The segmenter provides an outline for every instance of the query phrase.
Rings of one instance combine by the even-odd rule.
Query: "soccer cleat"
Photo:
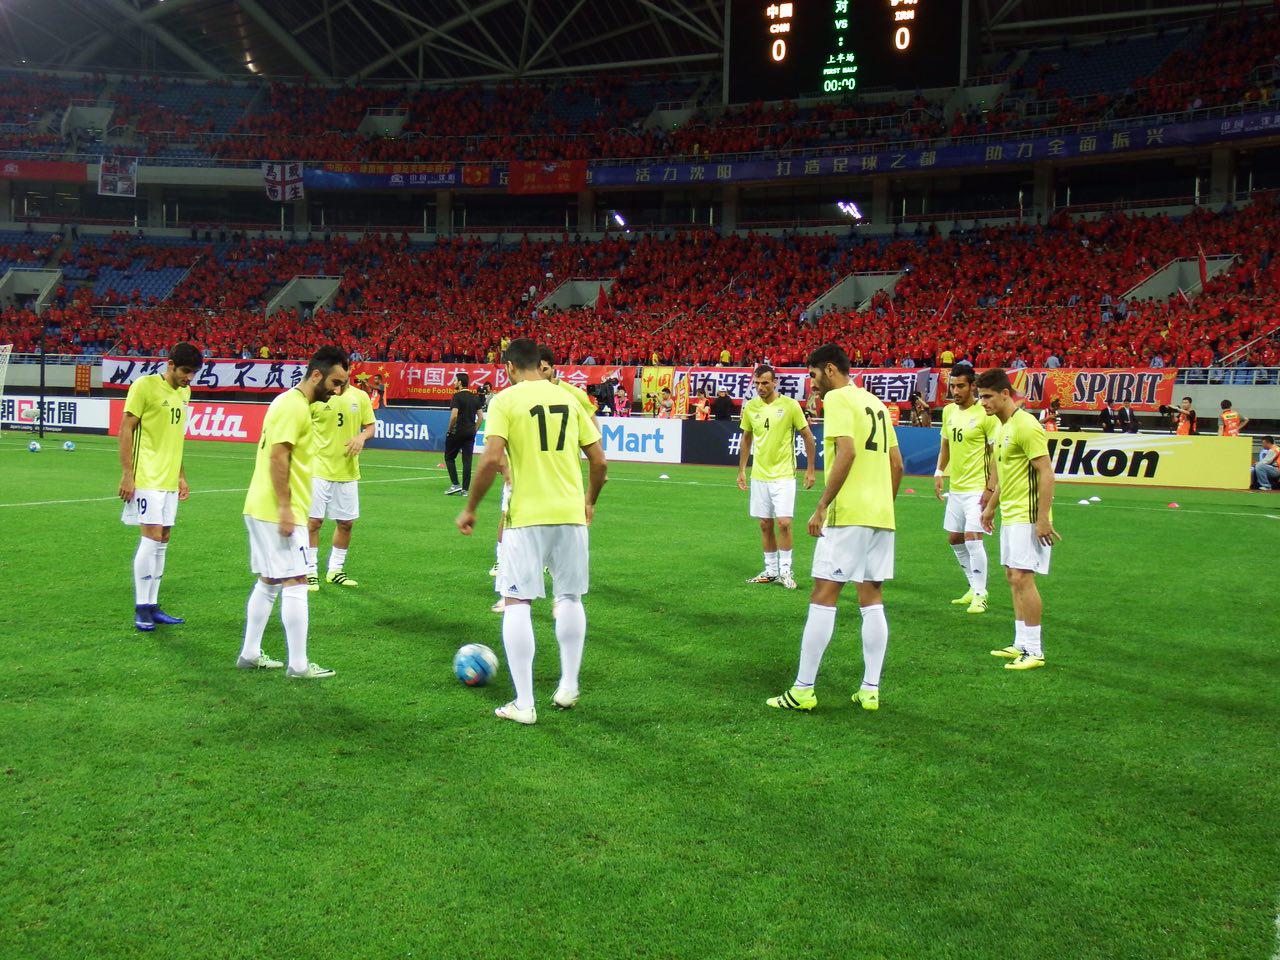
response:
[[[752,578],[747,579],[745,583],[752,584],[762,584],[773,583],[778,579],[777,575],[770,574],[766,571],[762,571],[761,573]]]
[[[997,650],[991,650],[990,654],[995,657],[1010,659],[1016,659],[1021,656],[1023,652],[1015,646],[1011,645]]]
[[[552,701],[555,707],[562,710],[568,710],[573,708],[578,701],[580,693],[576,691],[570,694],[558,688],[552,696]]]
[[[318,576],[309,575],[306,579],[307,588],[309,592],[318,592],[320,589],[319,580]]]
[[[327,583],[348,587],[358,587],[358,582],[350,578],[340,569],[336,571],[330,571],[325,578]]]
[[[974,591],[971,589],[961,597],[952,600],[951,605],[971,605],[974,599],[975,595]]]
[[[880,703],[878,689],[860,688],[851,698],[854,703],[859,705],[865,710],[871,711],[878,710]]]
[[[248,670],[265,669],[278,669],[284,667],[284,663],[273,659],[264,654],[260,654],[257,658],[250,659],[242,656],[238,657],[236,665],[238,669]]]
[[[491,608],[491,612],[498,614],[503,614],[506,606],[504,598],[499,598]]]
[[[495,561],[489,572],[489,577],[495,578],[498,574],[498,565]]]
[[[449,486],[444,492],[444,495],[449,496],[458,495],[462,493],[462,486],[454,484]]]
[[[511,720],[524,725],[532,725],[537,721],[536,711],[534,707],[523,710],[517,707],[515,701],[512,701],[494,710],[495,717]]]
[[[984,593],[975,593],[971,603],[966,609],[966,613],[971,614],[982,614],[987,611],[988,601],[988,596]]]
[[[1004,665],[1004,668],[1008,670],[1028,670],[1046,666],[1045,659],[1041,656],[1035,656],[1024,652],[1016,659]]]
[[[766,700],[766,705],[773,708],[781,709],[807,711],[813,710],[817,704],[816,696],[811,688],[798,688],[794,686],[782,694]]]
[[[783,587],[789,590],[793,590],[797,589],[797,583],[790,572],[784,572],[779,576],[778,581]]]
[[[134,623],[135,629],[141,632],[152,632],[155,628],[155,623],[153,619],[150,606],[145,605],[135,606],[135,619]]]
[[[168,614],[156,605],[151,605],[151,614],[154,624],[176,625],[185,623],[185,618],[175,617]]]
[[[295,672],[292,668],[286,669],[286,676],[290,678],[305,679],[320,679],[334,677],[337,672],[328,668],[324,668],[313,662],[310,662],[305,670]]]

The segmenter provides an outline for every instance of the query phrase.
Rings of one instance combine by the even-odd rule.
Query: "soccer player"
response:
[[[588,529],[608,471],[599,433],[581,405],[569,402],[563,390],[540,374],[538,346],[532,339],[518,337],[509,344],[504,358],[512,384],[495,397],[489,409],[485,447],[468,501],[455,522],[463,535],[472,535],[478,508],[496,476],[502,455],[508,456],[512,490],[495,589],[505,600],[502,634],[505,651],[515,690],[515,699],[494,711],[497,717],[525,724],[536,723],[532,666],[535,648],[530,602],[545,597],[544,566],[550,569],[557,612],[555,629],[560,651],[561,677],[551,702],[560,709],[571,709],[579,699],[579,673],[586,633],[586,616],[581,599],[588,589]],[[587,454],[589,479],[584,493],[579,454]]]
[[[985,505],[982,516],[983,529],[992,533],[997,504],[1001,514],[1001,558],[1011,590],[1015,619],[1015,643],[990,653],[1010,660],[1005,669],[1026,670],[1045,666],[1042,644],[1042,602],[1034,577],[1048,574],[1052,544],[1060,537],[1053,528],[1051,505],[1055,483],[1044,430],[1034,415],[1018,407],[1007,372],[998,368],[984,371],[977,379],[980,401],[985,410],[1001,422],[995,439],[996,485]]]
[[[121,478],[118,493],[123,502],[122,522],[140,528],[140,539],[134,558],[135,628],[142,632],[152,632],[157,624],[182,624],[184,619],[167,614],[157,605],[167,549],[179,502],[189,498],[189,489],[185,475],[183,455],[191,381],[203,364],[201,352],[190,343],[179,343],[171,349],[164,373],[141,377],[129,387],[120,426],[118,447],[121,465]]]
[[[763,571],[746,582],[758,584],[779,582],[787,589],[797,589],[792,573],[793,521],[796,489],[796,461],[794,437],[798,433],[804,440],[807,462],[804,478],[805,489],[811,489],[815,481],[816,444],[800,403],[778,393],[775,370],[767,364],[760,364],[753,372],[756,396],[743,405],[740,425],[743,435],[737,481],[740,490],[747,491],[747,461],[752,458],[749,514],[759,520],[765,564]]]
[[[989,479],[992,451],[999,420],[987,413],[977,399],[974,368],[966,365],[958,365],[952,368],[948,383],[953,400],[942,411],[941,444],[934,481],[935,495],[942,501],[945,477],[950,476],[950,489],[946,496],[943,528],[968,583],[968,591],[951,603],[966,606],[968,614],[986,613],[988,602],[987,577],[988,565],[981,520],[983,492],[990,490]]]
[[[287,677],[317,679],[332,677],[336,672],[309,661],[307,651],[309,613],[307,579],[309,546],[302,518],[307,517],[312,493],[313,461],[317,449],[310,408],[313,403],[325,403],[347,384],[349,361],[345,352],[334,345],[320,348],[311,358],[300,384],[274,398],[266,414],[257,451],[253,475],[243,509],[249,540],[251,569],[258,577],[247,603],[245,639],[236,665],[242,669],[276,669],[286,665],[262,653],[262,636],[278,595],[281,599],[281,619],[284,629],[288,654]]]
[[[584,411],[598,430],[598,422],[596,418],[596,407],[587,393],[580,388],[563,380],[555,366],[554,355],[548,347],[539,346],[539,373],[545,379],[566,391]]]
[[[1233,409],[1230,401],[1224,398],[1221,402],[1220,427],[1220,435],[1233,437],[1238,436],[1249,423],[1249,419]]]
[[[882,597],[883,581],[893,578],[896,498],[904,467],[887,409],[878,397],[850,382],[850,359],[841,347],[830,343],[816,349],[807,359],[813,388],[823,399],[825,419],[824,452],[825,487],[807,527],[811,536],[819,537],[813,560],[813,585],[795,682],[789,690],[766,701],[769,707],[811,711],[817,704],[814,688],[820,663],[834,632],[837,602],[845,584],[854,581],[861,613],[861,634],[864,669],[862,684],[852,699],[865,710],[879,709],[879,686],[889,633]]]
[[[320,530],[326,517],[336,522],[326,576],[327,583],[356,588],[358,582],[345,575],[344,567],[351,540],[353,524],[359,516],[358,481],[360,477],[359,456],[365,445],[375,435],[376,423],[371,397],[360,387],[349,383],[342,391],[334,394],[327,402],[313,404],[311,410],[316,442],[311,505],[308,522],[309,544],[307,584],[310,591],[319,590],[317,555]]]
[[[465,373],[457,373],[454,384],[457,388],[451,400],[450,418],[446,433],[445,459],[450,479],[450,487],[445,491],[446,495],[467,495],[470,486],[473,452],[477,430],[477,416],[484,405],[484,400],[469,388],[469,376]],[[462,481],[459,485],[456,461],[460,453],[463,464]]]

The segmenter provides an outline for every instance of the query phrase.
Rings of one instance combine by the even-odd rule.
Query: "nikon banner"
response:
[[[1244,437],[1195,436],[1062,432],[1049,435],[1048,447],[1056,478],[1060,480],[1112,484],[1227,489],[1249,489],[1252,441]]]

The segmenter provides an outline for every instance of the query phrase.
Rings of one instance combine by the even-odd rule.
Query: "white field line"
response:
[[[105,496],[90,498],[51,500],[9,503],[0,503],[0,508],[44,506],[102,502],[119,500],[119,496]],[[399,483],[443,479],[438,476],[421,476],[417,477],[402,477],[378,480],[360,480],[361,485]],[[237,493],[243,493],[247,491],[247,487],[239,487],[192,491],[194,496],[200,496],[210,494]]]

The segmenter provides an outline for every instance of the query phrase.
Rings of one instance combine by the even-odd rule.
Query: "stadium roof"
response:
[[[586,73],[622,68],[699,72],[719,69],[722,62],[725,0],[0,0],[0,63],[64,69],[193,73],[211,77],[309,77],[317,81],[494,79]],[[1271,0],[1233,0],[1228,4],[1190,0],[970,0],[983,50],[1095,33],[1152,28],[1191,17],[1238,14],[1241,9],[1271,5]]]

